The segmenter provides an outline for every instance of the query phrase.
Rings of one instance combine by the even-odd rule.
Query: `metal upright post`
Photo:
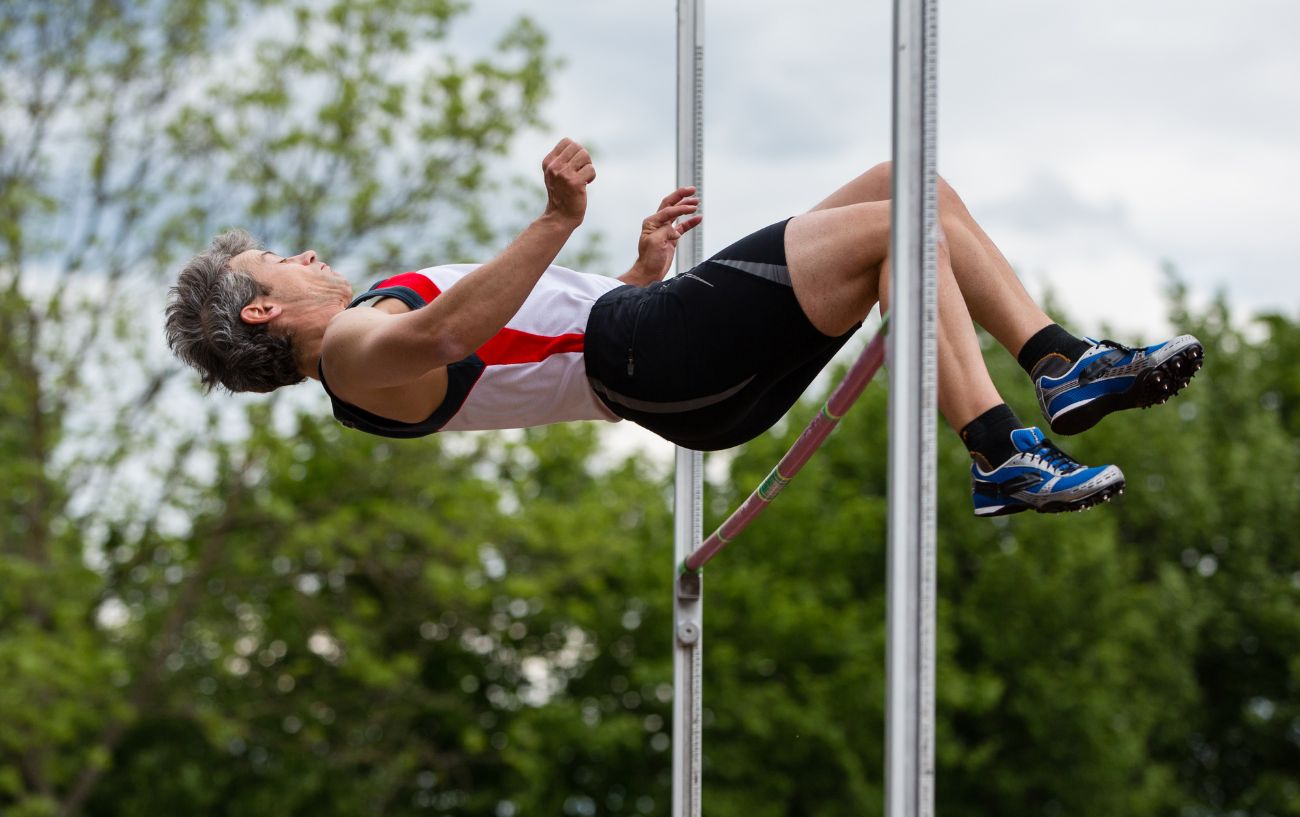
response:
[[[672,817],[699,817],[701,811],[702,735],[702,574],[678,572],[677,568],[703,538],[702,503],[703,474],[702,453],[678,447],[676,456],[675,516],[673,576],[674,588],[674,660]],[[703,125],[703,0],[678,0],[677,171],[678,186],[694,185],[702,193]],[[697,227],[679,240],[676,261],[679,274],[701,263],[702,230]]]
[[[889,449],[887,711],[885,788],[887,817],[927,817],[934,812],[935,473],[937,274],[936,122],[937,0],[895,0],[894,62],[893,213],[891,258],[892,291],[890,344]]]

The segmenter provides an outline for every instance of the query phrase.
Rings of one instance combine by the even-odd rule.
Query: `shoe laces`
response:
[[[1049,467],[1060,469],[1062,473],[1070,473],[1084,467],[1048,440],[1045,439],[1029,452],[1042,461]]]
[[[1130,347],[1112,340],[1106,339],[1101,339],[1098,344],[1106,346],[1128,353],[1132,353],[1138,350],[1134,347]]]

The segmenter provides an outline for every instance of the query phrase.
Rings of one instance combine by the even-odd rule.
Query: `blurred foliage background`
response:
[[[219,229],[238,223],[285,246],[311,245],[370,275],[431,255],[486,253],[510,232],[487,217],[492,163],[522,130],[535,126],[558,65],[533,22],[503,21],[498,49],[471,59],[446,46],[465,5],[451,0],[48,0],[0,5],[0,813],[6,816],[667,814],[670,748],[671,490],[662,466],[610,456],[595,425],[395,442],[342,432],[314,402],[203,400],[157,344],[161,289],[175,267]],[[1132,489],[1112,505],[1075,517],[972,518],[964,453],[953,435],[941,435],[938,801],[941,814],[1300,815],[1300,323],[1283,314],[1234,321],[1225,303],[1196,311],[1171,283],[1170,318],[1205,342],[1208,366],[1174,404],[1109,421],[1068,447],[1083,460],[1120,462]],[[778,505],[708,574],[704,804],[710,815],[862,815],[882,811],[885,385],[877,383]],[[783,425],[738,452],[709,493],[712,524],[758,482],[816,408],[812,396]],[[1000,351],[989,365],[1022,417],[1037,416],[1023,373]]]

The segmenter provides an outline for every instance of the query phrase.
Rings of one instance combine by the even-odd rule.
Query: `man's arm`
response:
[[[702,222],[702,216],[693,215],[698,209],[700,200],[695,194],[695,187],[683,187],[671,193],[662,200],[658,211],[643,222],[638,247],[638,259],[631,269],[617,280],[641,287],[662,279],[672,264],[678,239]],[[689,216],[679,222],[674,221],[681,216]]]
[[[544,272],[555,259],[586,213],[586,187],[596,176],[588,151],[569,139],[563,139],[542,163],[549,202],[545,212],[516,238],[503,253],[472,272],[424,308],[403,314],[346,318],[338,330],[327,333],[324,353],[328,356],[332,375],[357,388],[381,388],[404,385],[435,369],[466,358],[498,333],[518,311]]]

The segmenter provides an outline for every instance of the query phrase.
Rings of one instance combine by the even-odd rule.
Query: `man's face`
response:
[[[310,249],[293,256],[281,256],[268,250],[249,250],[232,259],[232,266],[250,274],[270,293],[269,297],[285,308],[300,306],[308,308],[338,303],[344,308],[352,297],[352,288],[347,279],[319,260],[315,252]]]

